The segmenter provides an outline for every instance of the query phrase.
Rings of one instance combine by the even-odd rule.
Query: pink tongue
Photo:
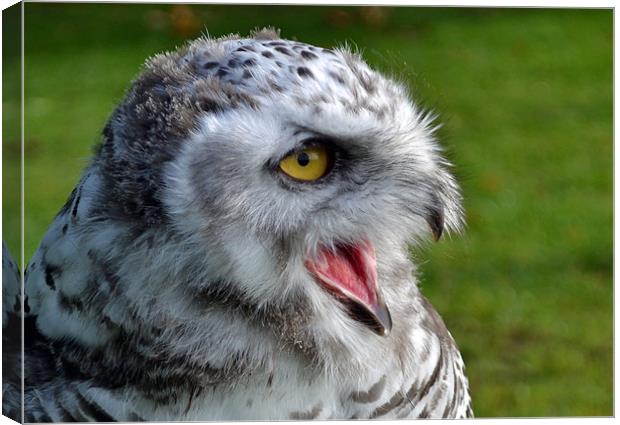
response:
[[[356,299],[367,306],[373,306],[377,304],[377,282],[376,259],[374,248],[370,242],[365,241],[352,246],[339,246],[335,252],[328,249],[322,249],[316,261],[308,260],[306,264],[309,270],[317,276],[321,282],[327,285],[330,289],[334,289],[347,297]]]

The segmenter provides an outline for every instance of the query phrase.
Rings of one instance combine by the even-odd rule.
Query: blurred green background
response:
[[[372,66],[408,82],[416,100],[439,113],[444,125],[440,133],[464,190],[468,226],[465,233],[413,251],[422,266],[421,288],[439,310],[461,348],[467,367],[477,417],[568,416],[612,416],[612,148],[612,85],[613,11],[605,10],[498,9],[258,6],[112,5],[59,5],[26,3],[26,14],[25,251],[28,260],[46,229],[76,183],[107,118],[147,56],[173,48],[202,33],[218,36],[234,32],[246,35],[252,28],[270,25],[282,29],[282,36],[326,47],[346,43],[358,47]],[[4,197],[5,237],[14,253],[19,247],[17,204]],[[17,134],[4,140],[5,177],[16,170],[20,141]],[[5,103],[5,115],[19,110],[9,101]]]

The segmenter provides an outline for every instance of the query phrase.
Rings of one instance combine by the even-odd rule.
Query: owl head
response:
[[[404,85],[370,69],[359,56],[345,49],[326,49],[280,38],[273,30],[263,30],[247,38],[197,39],[176,52],[152,57],[108,122],[94,162],[104,175],[106,199],[104,203],[110,214],[141,229],[173,235],[179,250],[174,269],[184,273],[182,284],[187,292],[235,300],[259,316],[284,318],[273,322],[295,334],[295,339],[314,345],[328,340],[355,343],[357,338],[386,338],[416,292],[407,246],[429,236],[438,239],[444,231],[458,229],[461,222],[460,193],[434,136],[433,118],[415,106]]]

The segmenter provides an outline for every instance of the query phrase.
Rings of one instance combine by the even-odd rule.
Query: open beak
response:
[[[376,257],[373,245],[368,241],[362,241],[352,245],[338,245],[335,250],[324,248],[319,251],[316,259],[306,259],[306,267],[322,286],[346,306],[351,317],[367,326],[376,333],[383,336],[388,335],[392,327],[392,321],[388,308],[383,300],[377,283]]]

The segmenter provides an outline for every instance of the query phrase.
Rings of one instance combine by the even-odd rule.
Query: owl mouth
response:
[[[381,296],[377,282],[376,257],[373,245],[368,241],[362,241],[353,245],[339,245],[334,249],[322,248],[315,259],[310,259],[305,262],[306,267],[325,289],[345,305],[351,317],[367,326],[376,333],[382,336],[387,336],[391,330],[392,324],[390,313]]]

